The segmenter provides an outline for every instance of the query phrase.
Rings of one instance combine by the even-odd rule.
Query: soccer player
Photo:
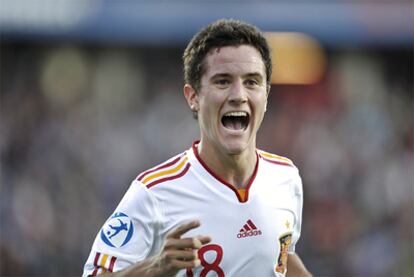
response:
[[[258,29],[250,24],[234,20],[220,20],[207,26],[193,37],[183,54],[185,83],[183,91],[188,104],[199,124],[200,138],[189,149],[159,165],[140,174],[133,182],[113,214],[98,233],[84,268],[84,276],[100,275],[113,276],[287,276],[311,276],[295,252],[295,247],[300,235],[303,197],[301,180],[297,169],[289,159],[258,150],[256,146],[256,134],[260,126],[266,110],[272,67],[268,44]]]

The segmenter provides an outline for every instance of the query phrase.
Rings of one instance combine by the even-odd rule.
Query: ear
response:
[[[269,95],[271,86],[269,85],[267,86],[266,97],[265,106],[264,110],[266,113],[267,108],[268,100]]]
[[[183,90],[184,95],[190,108],[193,112],[197,112],[199,109],[199,102],[198,95],[195,90],[191,85],[187,84],[185,84]]]

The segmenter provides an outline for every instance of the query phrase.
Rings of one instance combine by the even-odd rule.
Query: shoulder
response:
[[[298,169],[292,161],[288,158],[274,154],[261,150],[257,150],[260,160],[263,160],[262,164],[264,164],[262,174],[268,178],[271,178],[275,180],[279,180],[283,183],[285,182],[291,184],[292,187],[294,187],[295,194],[301,194],[302,188],[302,181]]]
[[[257,150],[259,157],[260,158],[266,162],[270,164],[289,167],[296,168],[296,167],[292,161],[292,160],[289,159],[285,157],[274,154],[261,150]]]
[[[169,181],[177,179],[185,175],[190,167],[190,163],[188,161],[187,153],[183,152],[171,158],[166,161],[143,172],[138,175],[136,179],[140,183],[147,188],[150,188],[158,184]]]

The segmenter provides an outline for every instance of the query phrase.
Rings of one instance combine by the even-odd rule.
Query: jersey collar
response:
[[[233,191],[236,195],[239,201],[239,202],[243,203],[248,201],[249,197],[249,192],[250,188],[256,177],[258,169],[259,161],[259,156],[256,150],[256,154],[257,158],[256,160],[256,164],[252,175],[245,189],[245,196],[243,197],[236,187],[223,179],[219,176],[210,168],[207,165],[201,158],[199,155],[198,151],[198,147],[197,147],[200,141],[198,140],[193,143],[191,150],[190,148],[190,150],[194,156],[196,160],[207,173],[215,179],[215,180],[224,185]]]

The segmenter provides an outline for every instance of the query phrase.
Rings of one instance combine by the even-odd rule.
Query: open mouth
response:
[[[245,130],[247,127],[249,123],[249,116],[247,112],[241,111],[236,111],[234,112],[228,112],[224,114],[221,120],[222,123],[225,128],[232,130]]]

